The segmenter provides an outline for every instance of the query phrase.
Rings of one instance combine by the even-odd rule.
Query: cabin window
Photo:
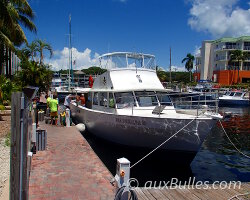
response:
[[[100,106],[102,106],[107,107],[107,103],[108,105],[107,100],[107,93],[106,92],[102,92],[98,94],[100,94]]]
[[[161,105],[172,105],[171,99],[170,99],[169,95],[163,92],[157,92],[157,96]]]
[[[235,93],[233,91],[232,94],[231,92],[229,96],[234,96]]]
[[[237,97],[241,97],[242,93],[235,93],[235,95],[233,96]]]
[[[95,92],[93,98],[93,105],[98,105],[98,92]]]
[[[114,98],[113,93],[109,93],[109,107],[111,108],[115,108],[115,102]]]
[[[144,107],[150,106],[154,106],[158,105],[158,103],[156,95],[154,92],[135,92],[135,95],[138,102],[139,106]]]
[[[115,93],[116,104],[118,109],[121,108],[129,107],[134,106],[135,106],[135,101],[133,95],[133,93],[131,92],[123,92],[119,93]]]
[[[92,106],[92,93],[90,92],[86,94],[87,99],[86,97],[85,100],[86,98],[86,103],[85,104],[86,108],[90,108],[91,110]]]

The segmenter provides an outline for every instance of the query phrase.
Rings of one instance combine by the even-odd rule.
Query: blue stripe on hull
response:
[[[250,105],[248,100],[220,100],[219,102],[219,106],[227,105],[231,105],[244,106],[249,106]]]

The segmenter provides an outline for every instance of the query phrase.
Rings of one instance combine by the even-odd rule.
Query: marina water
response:
[[[239,153],[235,149],[229,141],[223,131],[218,122],[209,135],[203,144],[202,147],[190,165],[178,164],[165,162],[162,158],[165,156],[172,156],[159,152],[155,152],[140,163],[131,169],[131,177],[136,178],[139,182],[141,187],[146,181],[167,181],[172,178],[176,178],[180,181],[188,181],[190,177],[195,177],[195,181],[210,181],[211,183],[215,181],[235,181],[250,182],[250,160]],[[243,152],[248,155],[250,155],[250,107],[240,108],[231,108],[223,107],[219,109],[221,114],[232,114],[223,119],[222,123],[232,142]],[[128,158],[131,162],[133,164],[147,154],[149,150],[134,149],[107,142],[107,141],[95,137],[86,131],[83,135],[87,140],[93,149],[113,175],[115,175],[116,165],[116,159],[123,157]]]

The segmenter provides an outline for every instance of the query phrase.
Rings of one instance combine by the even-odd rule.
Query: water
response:
[[[250,181],[250,159],[243,156],[238,153],[229,141],[223,132],[218,122],[215,128],[214,127],[210,134],[203,144],[201,149],[195,158],[191,165],[193,175],[200,180],[210,180],[208,181],[223,180],[227,181],[234,180],[248,182]],[[220,113],[228,112],[232,112],[232,116],[223,120],[223,125],[230,138],[235,145],[239,149],[246,154],[250,155],[250,107],[240,108],[229,108],[225,107],[220,109]]]
[[[187,181],[191,177],[195,177],[195,180],[208,181],[212,182],[217,181],[235,181],[250,182],[250,160],[239,154],[229,142],[219,124],[218,122],[204,142],[200,150],[191,164],[192,165],[175,164],[166,162],[162,157],[166,156],[165,153],[159,152],[154,153],[133,168],[131,170],[131,176],[139,180],[140,185],[142,185],[147,181],[167,181],[173,178],[178,178],[179,181]],[[230,138],[238,148],[246,154],[250,156],[250,107],[242,108],[228,108],[220,108],[220,113],[232,112],[231,117],[228,117],[223,120],[223,125]],[[122,147],[120,146],[95,137],[91,134],[86,132],[82,134],[87,140],[93,149],[113,175],[115,175],[116,159],[118,158],[125,157],[129,159],[133,165],[134,163],[148,153],[148,150],[142,150]]]

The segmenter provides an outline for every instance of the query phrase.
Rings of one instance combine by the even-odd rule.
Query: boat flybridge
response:
[[[217,113],[215,108],[211,109],[207,106],[202,106],[198,107],[197,102],[194,109],[179,109],[171,100],[171,96],[168,90],[164,89],[156,74],[156,69],[155,56],[147,54],[126,52],[107,53],[99,57],[100,63],[107,71],[96,78],[92,88],[84,88],[78,91],[80,93],[85,93],[86,105],[81,105],[77,101],[72,101],[70,105],[72,116],[78,123],[84,123],[89,132],[99,137],[112,142],[128,146],[148,148],[154,148],[177,132],[182,128],[180,132],[161,148],[168,150],[178,151],[196,154],[204,140],[214,125],[217,119],[222,117]]]

